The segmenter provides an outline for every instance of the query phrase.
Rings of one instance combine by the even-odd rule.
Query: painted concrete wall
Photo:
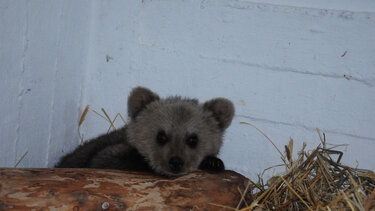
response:
[[[29,152],[21,163],[19,167],[42,167],[51,166],[50,160],[61,154],[62,145],[76,145],[78,137],[76,121],[79,114],[84,77],[87,61],[89,28],[88,24],[90,11],[87,5],[90,1],[55,1],[51,2],[41,1],[9,1],[1,0],[0,5],[0,86],[1,93],[0,108],[0,166],[12,167],[25,152]]]
[[[375,8],[373,2],[364,0],[354,6],[348,1],[344,4],[335,4],[335,0],[318,2],[313,6],[310,1],[282,1],[277,4],[271,4],[267,1],[236,1],[224,0],[186,1],[119,1],[59,1],[55,3],[46,3],[39,1],[0,1],[0,61],[2,100],[0,106],[1,121],[0,134],[0,166],[12,166],[25,151],[30,152],[19,166],[26,167],[51,167],[61,155],[73,149],[79,142],[77,127],[79,114],[88,103],[97,112],[103,107],[112,118],[119,112],[126,116],[126,99],[131,88],[140,85],[147,86],[164,97],[177,94],[197,98],[202,101],[218,96],[229,98],[235,103],[237,113],[231,126],[228,130],[220,156],[225,162],[227,167],[253,177],[267,167],[281,163],[280,156],[271,144],[255,129],[239,123],[243,121],[250,122],[260,128],[282,149],[291,136],[295,141],[295,151],[301,148],[303,142],[307,142],[309,148],[315,148],[320,142],[315,128],[319,127],[326,135],[328,142],[334,144],[349,144],[344,155],[344,163],[354,166],[358,160],[360,168],[375,169],[375,131],[375,40]],[[87,139],[106,132],[109,124],[102,118],[90,110],[80,131]]]

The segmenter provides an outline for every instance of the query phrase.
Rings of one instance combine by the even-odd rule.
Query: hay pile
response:
[[[286,174],[275,176],[269,179],[265,185],[261,177],[257,183],[252,181],[247,191],[244,193],[245,197],[241,201],[246,207],[240,210],[375,210],[375,175],[373,171],[353,168],[340,164],[343,152],[327,148],[325,137],[321,135],[319,129],[318,131],[322,143],[315,149],[309,152],[305,150],[306,144],[304,144],[302,149],[298,154],[297,159],[293,160],[292,156],[293,150],[293,140],[291,139],[289,143],[285,148],[285,153],[281,153],[279,149],[277,149],[280,153],[286,169]],[[251,198],[251,201],[246,202],[245,198]],[[263,132],[261,133],[274,144]],[[250,125],[249,123],[242,123]]]

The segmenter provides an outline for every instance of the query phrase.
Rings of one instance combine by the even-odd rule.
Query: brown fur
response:
[[[222,161],[216,157],[222,144],[222,137],[226,128],[230,125],[234,112],[234,106],[229,100],[222,98],[213,99],[203,104],[199,104],[198,100],[178,97],[171,97],[163,99],[149,89],[142,87],[134,88],[128,98],[128,113],[131,118],[130,123],[122,129],[123,133],[123,137],[118,140],[118,135],[114,136],[110,134],[102,136],[110,142],[115,143],[103,147],[103,141],[97,141],[100,137],[94,140],[102,145],[95,150],[85,154],[90,154],[86,167],[103,167],[133,170],[134,166],[127,164],[131,159],[134,164],[138,159],[142,163],[137,166],[144,165],[141,169],[151,169],[161,174],[168,175],[179,175],[184,174],[199,168],[207,170],[223,170],[224,166]],[[74,164],[75,160],[71,158],[67,165],[61,165],[70,157],[74,158],[74,152],[61,159],[59,167],[64,167]],[[161,131],[165,134],[166,142],[162,144],[158,142],[158,135]],[[187,144],[191,137],[197,138],[196,145],[191,146]]]

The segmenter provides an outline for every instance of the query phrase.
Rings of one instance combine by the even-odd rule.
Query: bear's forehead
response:
[[[172,121],[182,122],[187,121],[189,121],[193,119],[201,119],[201,118],[203,114],[203,109],[198,105],[191,104],[185,103],[155,103],[155,104],[149,107],[147,113],[144,114],[154,116],[160,118],[166,118]]]
[[[166,105],[158,104],[159,105],[150,106],[143,112],[140,115],[137,119],[141,121],[135,121],[143,126],[143,130],[153,131],[154,134],[160,130],[164,130],[165,132],[172,133],[182,134],[197,133],[208,126],[202,126],[205,125],[205,115],[206,115],[200,107],[192,105],[176,104],[170,104]]]

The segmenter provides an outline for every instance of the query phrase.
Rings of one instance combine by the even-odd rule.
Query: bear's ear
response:
[[[128,115],[133,119],[138,115],[141,110],[145,108],[148,104],[152,102],[160,99],[158,95],[154,93],[150,90],[146,88],[142,87],[135,87],[131,92],[128,98]]]
[[[234,106],[232,102],[224,98],[215,98],[204,103],[203,107],[204,109],[212,112],[215,119],[219,122],[219,126],[221,130],[225,130],[230,124],[232,120],[235,111]]]

